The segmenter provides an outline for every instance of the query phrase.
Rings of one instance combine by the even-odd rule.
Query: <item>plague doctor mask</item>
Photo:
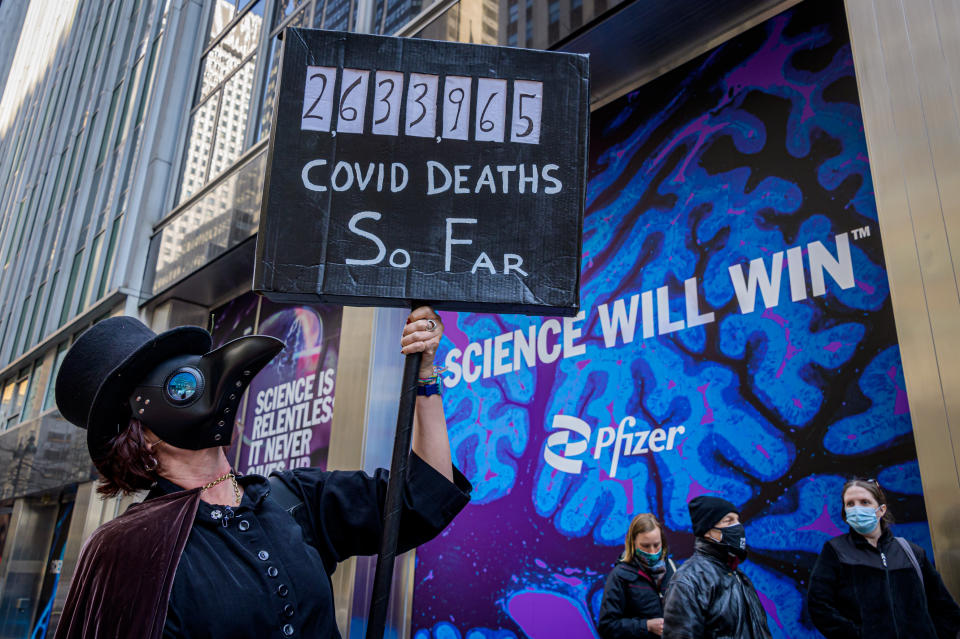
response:
[[[141,380],[128,399],[133,417],[155,433],[162,440],[178,448],[197,450],[231,444],[237,411],[243,394],[254,376],[284,348],[284,342],[269,336],[253,335],[239,338],[203,355],[180,355],[166,360],[154,368]]]

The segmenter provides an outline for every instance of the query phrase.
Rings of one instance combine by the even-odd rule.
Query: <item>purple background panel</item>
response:
[[[342,310],[339,306],[325,305],[302,306],[277,304],[262,299],[257,333],[275,337],[285,342],[286,348],[259,373],[251,384],[248,394],[239,467],[241,471],[268,475],[271,471],[303,466],[325,468],[329,445]],[[272,431],[257,431],[258,394],[299,380],[313,378],[312,392],[307,392],[298,406],[302,408],[289,428],[281,426],[279,419],[283,409],[265,410],[262,415],[273,415],[278,427]],[[310,430],[310,441],[304,441],[297,431]],[[275,454],[271,459],[266,451],[273,446]]]
[[[260,297],[252,292],[237,297],[211,312],[210,317],[210,331],[213,339],[212,347],[216,349],[228,342],[243,336],[253,334],[256,327],[256,320]],[[227,458],[233,463],[237,458],[238,448],[242,440],[243,426],[241,412],[234,424],[234,434],[227,450]]]
[[[887,280],[843,4],[808,0],[593,113],[582,264],[581,320],[443,313],[447,336],[439,356],[452,365],[444,398],[456,464],[475,485],[474,500],[441,536],[418,550],[412,628],[417,639],[592,637],[605,577],[620,552],[629,520],[639,512],[653,512],[665,522],[676,560],[690,556],[693,540],[686,502],[701,493],[722,495],[739,505],[746,522],[751,555],[744,568],[756,584],[775,637],[817,637],[803,603],[809,572],[824,542],[844,531],[838,492],[848,476],[877,477],[886,489],[899,534],[931,549]],[[767,305],[757,291],[753,312],[745,312],[729,267],[749,272],[760,259],[767,275],[782,265],[782,276]],[[624,423],[626,436],[674,430],[673,447],[627,454],[617,445],[598,445]],[[820,295],[813,286],[814,256],[821,249],[850,268],[850,279],[828,272]],[[795,292],[790,284],[789,255],[799,256],[803,279]],[[558,417],[582,423],[589,437],[555,428]],[[538,351],[533,359],[522,357],[518,336],[533,336]],[[689,321],[712,312],[713,320],[672,330],[669,322]],[[628,321],[634,305],[633,334],[612,327],[613,317]],[[684,284],[693,277],[697,308],[691,314]],[[650,318],[643,316],[643,295],[655,301]]]
[[[213,313],[212,331],[215,346],[254,332],[279,338],[287,345],[253,380],[249,388],[244,411],[237,421],[238,432],[228,453],[230,460],[235,459],[237,447],[241,447],[237,469],[244,473],[268,474],[273,470],[302,466],[326,467],[329,445],[342,310],[339,306],[279,304],[273,303],[251,292],[233,300]],[[282,406],[263,404],[269,410],[257,411],[259,393],[312,377],[312,386],[303,385],[299,403]],[[257,414],[273,414],[274,426],[268,428],[255,422]],[[290,427],[283,426],[278,415],[283,411]],[[310,430],[308,437],[298,433],[305,430]]]

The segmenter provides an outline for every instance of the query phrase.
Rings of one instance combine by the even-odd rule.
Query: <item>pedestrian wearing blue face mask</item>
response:
[[[662,525],[653,514],[644,513],[636,516],[631,523],[626,534],[624,552],[607,578],[599,615],[599,629],[602,639],[651,638],[662,635],[663,623],[662,596],[676,568],[668,553],[668,545]]]
[[[810,578],[807,601],[811,619],[818,630],[828,639],[867,637],[871,639],[908,638],[955,639],[960,631],[960,608],[946,589],[940,576],[919,546],[893,534],[890,528],[892,520],[884,493],[876,481],[855,479],[845,484],[841,493],[843,518],[850,527],[850,532],[836,537],[825,544],[815,564]]]

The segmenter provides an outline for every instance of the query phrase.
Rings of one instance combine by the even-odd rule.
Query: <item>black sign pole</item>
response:
[[[380,550],[378,555],[365,639],[382,639],[385,630],[386,618],[391,590],[403,502],[403,489],[406,479],[416,403],[418,375],[422,359],[422,353],[406,354],[403,373],[396,432],[384,511],[383,529]],[[415,302],[414,307],[421,305]]]

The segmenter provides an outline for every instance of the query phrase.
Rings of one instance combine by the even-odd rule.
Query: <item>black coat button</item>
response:
[[[286,597],[287,596],[289,591],[288,587],[284,584],[280,584],[277,588],[277,594],[282,597]]]
[[[283,634],[287,636],[292,636],[294,632],[294,627],[290,624],[285,624],[282,628]]]
[[[290,603],[286,603],[283,608],[283,614],[288,618],[293,616],[295,612],[295,607]]]
[[[269,559],[270,555],[266,550],[261,550],[258,552],[258,556],[260,560],[265,561]]]
[[[241,520],[238,525],[239,529],[242,531],[246,531],[249,529],[250,525],[249,521],[245,520]]]
[[[266,571],[269,577],[277,577],[278,573],[278,569],[277,568],[273,566],[269,566]]]

